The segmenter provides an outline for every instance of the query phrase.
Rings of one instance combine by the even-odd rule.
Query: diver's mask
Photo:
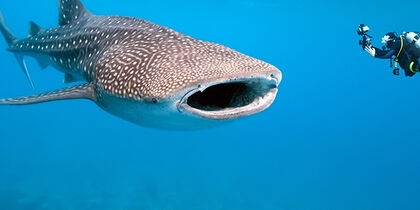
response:
[[[389,49],[393,43],[394,43],[397,38],[396,33],[394,32],[390,33],[387,33],[382,39],[382,43],[386,49]]]

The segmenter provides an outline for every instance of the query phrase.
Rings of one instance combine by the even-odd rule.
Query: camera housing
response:
[[[369,32],[370,28],[367,26],[363,24],[360,24],[358,29],[357,31],[358,35],[366,35],[367,32]]]

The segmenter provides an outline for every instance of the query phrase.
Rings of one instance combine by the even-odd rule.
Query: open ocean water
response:
[[[219,43],[272,64],[282,70],[283,78],[276,101],[267,111],[214,128],[195,131],[172,131],[149,129],[132,124],[106,113],[90,101],[80,100],[55,102],[21,107],[0,107],[0,210],[420,210],[420,74],[410,78],[393,76],[387,60],[373,59],[358,46],[357,26],[361,23],[369,24],[375,46],[380,46],[380,38],[387,32],[420,31],[419,16],[420,1],[330,1],[224,0],[198,1],[176,0],[137,1],[131,0],[83,0],[85,5],[93,14],[135,16],[168,27],[196,38]],[[4,50],[7,46],[3,38],[0,43],[0,98],[33,94],[64,87],[62,74],[52,68],[41,70],[35,60],[28,58],[28,66],[36,86],[35,90],[31,89],[13,56]],[[57,1],[53,0],[0,0],[0,8],[10,29],[21,39],[28,34],[28,21],[34,21],[45,28],[55,27],[57,23]]]

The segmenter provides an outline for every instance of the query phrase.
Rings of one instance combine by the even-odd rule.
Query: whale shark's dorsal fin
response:
[[[83,5],[80,0],[59,0],[59,25],[65,25],[70,23],[76,20],[81,19],[87,16],[90,16],[91,14]]]
[[[33,22],[30,22],[30,29],[28,37],[32,37],[32,36],[36,35],[41,32],[44,32],[44,28],[43,30],[40,26]]]
[[[84,84],[77,86],[71,87],[55,91],[43,94],[36,95],[16,98],[6,99],[0,100],[0,105],[24,105],[40,103],[52,101],[62,100],[75,99],[86,99],[95,100],[94,87],[91,83],[86,83],[88,84]]]

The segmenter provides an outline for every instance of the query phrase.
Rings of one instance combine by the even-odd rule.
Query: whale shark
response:
[[[78,82],[82,84],[42,94],[0,100],[0,105],[26,105],[60,100],[77,99],[89,99],[107,112],[126,120],[147,127],[167,129],[197,129],[217,125],[223,122],[255,114],[267,109],[275,100],[282,77],[281,71],[272,65],[252,57],[245,55],[223,45],[196,39],[166,27],[141,19],[131,17],[94,15],[86,9],[80,0],[59,0],[59,24],[56,28],[45,29],[30,21],[30,32],[27,38],[19,39],[7,28],[2,14],[0,12],[0,29],[8,44],[7,50],[13,53],[30,83],[33,86],[24,58],[28,56],[35,58],[43,69],[50,66],[64,73],[64,83]]]

